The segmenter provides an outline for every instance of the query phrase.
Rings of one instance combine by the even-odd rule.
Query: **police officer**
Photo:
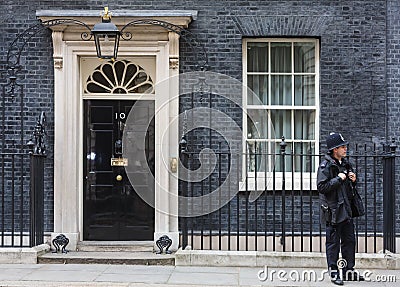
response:
[[[326,252],[328,268],[331,276],[332,282],[337,285],[343,285],[343,280],[363,280],[362,276],[359,275],[353,271],[355,263],[355,235],[350,202],[352,198],[352,190],[356,183],[356,175],[353,171],[351,164],[346,160],[348,140],[347,142],[340,133],[330,133],[326,140],[328,152],[318,168],[317,183],[317,188],[319,193],[321,208],[321,223],[326,225]],[[338,266],[339,254],[340,248],[342,255],[342,266]],[[344,267],[340,274],[338,267]],[[343,277],[339,276],[342,272]]]

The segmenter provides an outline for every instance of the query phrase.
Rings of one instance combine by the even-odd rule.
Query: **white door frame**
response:
[[[68,250],[76,250],[77,245],[83,236],[83,102],[81,90],[80,57],[88,57],[96,55],[93,41],[82,41],[80,37],[81,30],[66,25],[52,27],[53,31],[54,65],[54,101],[55,105],[54,132],[54,228],[52,238],[63,232],[70,240]],[[156,161],[155,175],[156,179],[155,194],[155,223],[154,242],[163,235],[167,235],[171,238],[173,243],[170,250],[177,250],[179,243],[179,236],[177,212],[178,206],[178,183],[177,176],[170,169],[170,160],[179,158],[178,149],[179,136],[177,119],[179,110],[179,82],[178,75],[179,53],[179,35],[159,27],[156,29],[143,29],[142,33],[133,41],[121,41],[118,55],[123,58],[140,55],[156,56],[156,64],[155,124],[156,132],[155,139]],[[182,26],[188,25],[195,14],[188,16],[186,12],[181,15],[175,11],[171,11],[168,19]],[[54,11],[38,11],[39,17],[44,21],[56,16]],[[128,11],[124,11],[124,18],[113,17],[113,22],[124,24],[130,20],[126,16]],[[97,22],[101,17],[82,16],[78,19],[84,22]]]

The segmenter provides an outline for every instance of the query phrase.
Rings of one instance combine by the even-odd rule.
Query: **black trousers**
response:
[[[337,263],[339,259],[339,253],[341,250],[342,258],[346,260],[346,265],[343,269],[344,273],[345,272],[354,268],[355,262],[355,237],[353,220],[351,219],[338,224],[334,225],[327,224],[326,231],[326,252],[328,267],[332,270],[338,270]]]

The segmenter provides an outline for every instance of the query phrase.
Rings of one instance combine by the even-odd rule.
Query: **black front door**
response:
[[[123,130],[130,111],[136,101],[120,100],[84,100],[84,107],[84,201],[84,240],[152,240],[154,231],[154,209],[146,203],[137,195],[128,178],[124,166],[111,164],[112,159],[123,159]],[[148,128],[146,139],[146,155],[154,155],[154,119]],[[149,109],[154,109],[154,102],[147,101]],[[151,118],[152,112],[144,110],[144,114]],[[150,164],[150,169],[154,176],[154,164]]]

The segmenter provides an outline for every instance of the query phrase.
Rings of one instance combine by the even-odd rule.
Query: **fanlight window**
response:
[[[129,61],[124,60],[122,61],[110,61],[98,66],[88,78],[86,82],[85,93],[96,93],[119,94],[154,94],[154,84],[149,74],[141,67]]]

